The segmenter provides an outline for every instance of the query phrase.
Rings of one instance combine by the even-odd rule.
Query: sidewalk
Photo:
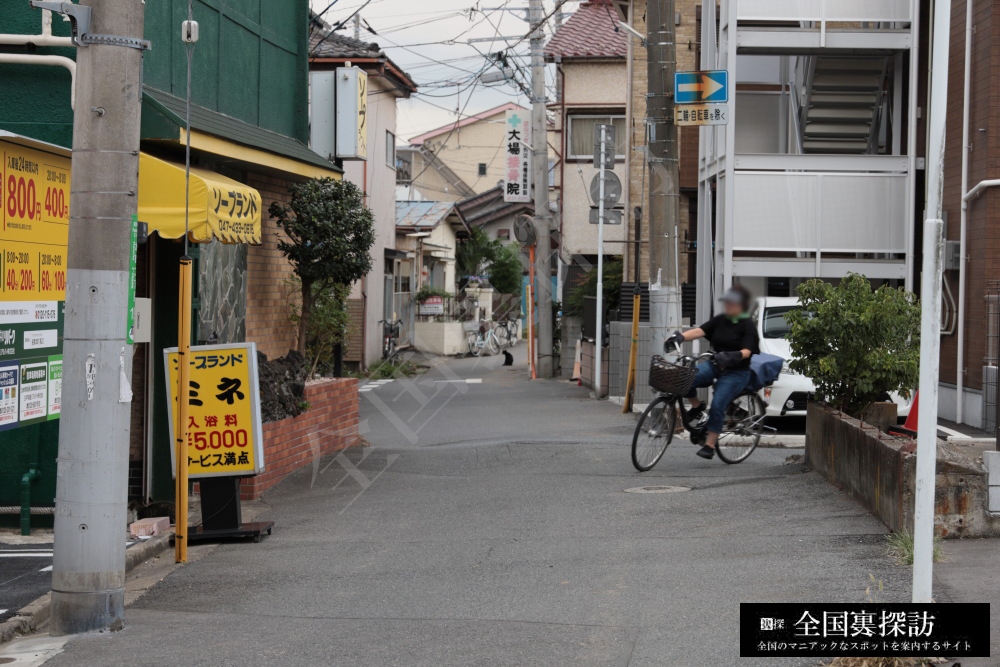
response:
[[[992,657],[974,659],[970,658],[960,660],[962,667],[994,667],[1000,663],[1000,562],[1000,540],[949,540],[943,542],[942,548],[947,561],[934,564],[934,587],[936,598],[939,602],[986,602],[991,604],[990,626],[991,650]]]

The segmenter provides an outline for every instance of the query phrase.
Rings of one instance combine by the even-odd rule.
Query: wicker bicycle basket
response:
[[[649,385],[658,392],[682,396],[686,395],[691,388],[696,372],[694,368],[668,362],[662,356],[654,355],[651,360],[649,374]]]

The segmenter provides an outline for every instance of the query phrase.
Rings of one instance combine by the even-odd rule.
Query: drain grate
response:
[[[691,491],[691,487],[677,486],[644,486],[625,489],[625,493],[648,494],[656,494],[673,493]]]

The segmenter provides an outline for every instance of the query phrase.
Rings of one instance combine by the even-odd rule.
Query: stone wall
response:
[[[915,441],[887,435],[871,425],[811,403],[808,409],[806,441],[806,464],[854,499],[892,530],[913,530],[916,448]],[[988,512],[988,483],[979,448],[939,440],[935,489],[935,533],[946,538],[1000,537],[1000,518]]]

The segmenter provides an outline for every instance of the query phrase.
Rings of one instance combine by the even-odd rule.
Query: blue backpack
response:
[[[750,367],[751,377],[747,388],[751,391],[756,392],[771,384],[777,380],[784,364],[785,360],[780,357],[773,355],[760,353],[753,355],[750,360]]]

